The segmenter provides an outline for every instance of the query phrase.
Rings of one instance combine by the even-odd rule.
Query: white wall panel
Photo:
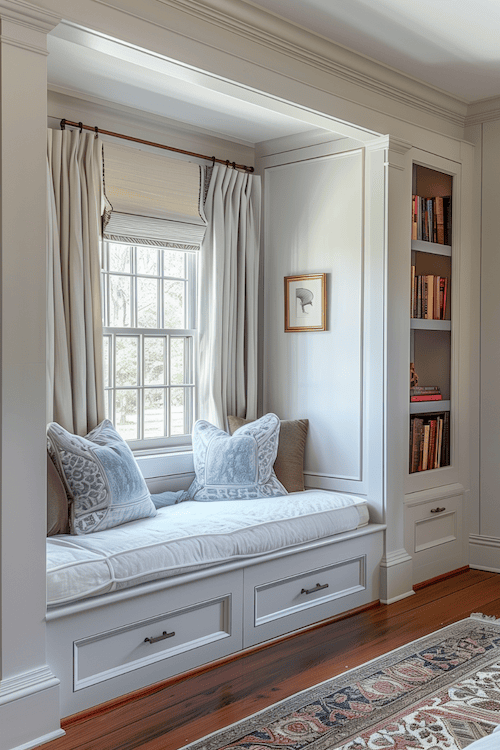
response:
[[[281,418],[309,418],[309,429],[306,456],[306,473],[352,481],[354,491],[360,491],[359,483],[362,478],[362,390],[363,188],[363,160],[361,151],[345,153],[270,168],[265,171],[265,312],[264,316],[265,358],[264,408],[276,412]],[[327,272],[327,332],[284,332],[284,277],[291,274]]]
[[[498,248],[498,217],[500,206],[500,120],[494,120],[483,124],[482,239],[481,277],[481,422],[480,443],[481,447],[480,470],[480,505],[479,534],[500,538],[500,470],[498,428],[500,421],[500,399],[498,385],[498,375],[500,368],[500,340],[499,331],[500,309],[500,297],[498,293],[498,280],[500,276],[500,254]]]

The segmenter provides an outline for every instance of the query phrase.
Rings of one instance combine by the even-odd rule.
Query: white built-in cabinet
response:
[[[421,400],[426,392],[412,388],[406,406],[408,451],[404,501],[404,545],[413,562],[413,585],[464,566],[467,562],[463,520],[467,518],[468,446],[468,357],[470,329],[465,313],[468,304],[467,269],[470,256],[463,216],[462,164],[410,149],[407,167],[411,172],[411,194],[406,194],[409,243],[407,281],[408,355],[418,377],[418,388],[433,388],[439,391],[440,400]]]

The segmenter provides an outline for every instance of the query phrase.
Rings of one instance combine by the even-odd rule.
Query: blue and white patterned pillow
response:
[[[257,420],[241,427],[230,435],[206,421],[198,419],[193,428],[193,443],[194,465],[196,477],[188,490],[184,499],[200,501],[239,500],[286,495],[287,491],[276,477],[273,468],[277,453],[280,427],[280,419],[274,414],[270,413]]]
[[[145,481],[130,448],[108,420],[104,420],[85,437],[73,435],[56,423],[49,424],[47,428],[48,451],[60,474],[71,501],[70,526],[72,534],[81,535],[117,526],[132,520],[156,515],[156,509]]]

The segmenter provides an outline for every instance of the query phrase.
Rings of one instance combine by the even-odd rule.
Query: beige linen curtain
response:
[[[47,169],[48,221],[47,226],[48,266],[47,387],[47,421],[56,421],[72,433],[84,435],[104,418],[104,406],[99,241],[102,200],[102,142],[92,134],[49,129],[47,144]]]
[[[227,430],[227,416],[232,415],[254,419],[257,415],[257,348],[258,282],[261,200],[261,177],[215,165],[211,175],[204,210],[208,224],[200,255],[199,312],[199,416],[222,428]]]

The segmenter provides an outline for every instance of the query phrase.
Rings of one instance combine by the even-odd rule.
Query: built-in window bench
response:
[[[314,490],[269,499],[204,503],[188,502],[160,509],[156,517],[137,520],[117,528],[82,536],[58,535],[48,538],[48,605],[47,616],[48,663],[61,682],[61,715],[66,716],[122,695],[379,599],[379,569],[385,525],[369,523],[366,503],[361,498]],[[134,549],[134,538],[144,554]],[[168,576],[160,578],[162,565]]]

